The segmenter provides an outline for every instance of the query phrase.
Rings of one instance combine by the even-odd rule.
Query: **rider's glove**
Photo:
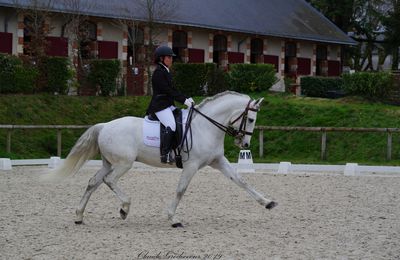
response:
[[[190,107],[195,104],[194,100],[191,98],[189,98],[185,100],[184,105],[187,105],[185,106]]]

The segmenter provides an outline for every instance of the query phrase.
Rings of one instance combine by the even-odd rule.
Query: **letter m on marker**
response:
[[[246,159],[251,159],[252,157],[251,156],[251,152],[247,152],[244,154],[246,154],[245,158],[246,156]]]

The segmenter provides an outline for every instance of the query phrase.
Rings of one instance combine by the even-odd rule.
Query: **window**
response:
[[[173,52],[177,55],[174,57],[174,61],[177,62],[183,62],[185,57],[185,49],[187,49],[187,33],[184,31],[179,31],[181,30],[177,31],[174,31],[173,34],[173,42],[172,46]]]
[[[228,62],[229,64],[240,63],[244,63],[244,53],[236,52],[228,52]]]
[[[129,38],[128,36],[129,45],[143,45],[144,43],[144,33],[143,29],[137,27],[133,28],[129,27],[128,30]]]
[[[260,61],[261,56],[263,53],[263,40],[259,38],[256,38],[251,40],[251,53],[250,62],[253,63],[259,63]]]
[[[31,55],[35,56],[44,51],[46,47],[45,30],[45,25],[43,16],[38,15],[34,17],[30,16],[24,16],[24,47],[23,52],[27,55]]]
[[[139,63],[143,62],[144,58],[144,31],[142,28],[138,27],[129,27],[128,30],[128,57],[129,65],[131,65],[135,66]]]
[[[11,54],[12,52],[12,33],[0,32],[0,53],[7,53]]]
[[[298,64],[297,63],[297,57],[296,59],[297,53],[297,46],[295,42],[286,42],[285,47],[285,73],[288,73],[294,75],[297,73]]]
[[[204,56],[205,51],[202,49],[189,49],[188,51],[189,59],[188,63],[204,63]]]
[[[297,58],[298,65],[298,69],[297,71],[298,75],[310,75],[311,73],[311,59],[307,58]]]
[[[296,57],[297,49],[296,43],[292,42],[287,42],[285,46],[285,57]]]
[[[46,37],[47,43],[46,50],[46,54],[49,56],[56,56],[67,57],[68,55],[68,39],[63,37]]]
[[[277,71],[278,73],[279,63],[279,56],[269,55],[264,55],[264,63],[270,64],[274,65],[276,73]]]
[[[94,43],[97,39],[97,26],[94,22],[87,21],[81,24],[79,30],[79,32],[81,41],[80,42],[80,48],[81,56],[83,59],[87,59],[94,58],[93,52],[95,47]]]
[[[213,47],[213,61],[218,65],[222,65],[224,57],[225,57],[224,54],[227,50],[227,40],[225,36],[220,34],[214,36]]]
[[[97,39],[97,25],[94,23],[89,21],[85,21],[80,27],[80,33],[82,37],[83,38],[92,41],[96,41]]]
[[[323,45],[318,45],[316,51],[316,75],[321,76],[327,76],[328,71],[327,52],[327,47]]]
[[[222,51],[223,52],[227,51],[227,40],[225,36],[223,35],[215,35],[214,38],[213,48],[214,52],[218,52]]]
[[[9,17],[6,16],[4,19],[4,32],[8,33],[6,32],[8,32],[8,27]]]
[[[98,44],[98,55],[100,59],[117,59],[118,57],[118,42],[108,41],[99,41]]]
[[[317,45],[316,58],[318,60],[327,60],[327,48],[328,47],[324,46],[319,45],[318,47]]]

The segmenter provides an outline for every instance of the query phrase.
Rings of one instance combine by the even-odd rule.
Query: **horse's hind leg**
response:
[[[90,179],[86,190],[83,196],[77,209],[76,210],[76,218],[75,223],[78,224],[82,224],[83,220],[83,214],[87,204],[92,194],[100,185],[103,181],[103,179],[111,170],[110,164],[107,161],[103,160],[103,165],[101,169]]]
[[[104,181],[107,186],[115,193],[117,197],[121,200],[122,204],[120,211],[120,214],[122,219],[126,219],[127,216],[129,212],[131,202],[129,197],[123,192],[117,184],[118,181],[120,177],[121,177],[132,167],[132,163],[128,164],[113,165],[113,171],[109,174],[104,177]]]
[[[277,203],[271,200],[265,198],[252,187],[247,184],[242,178],[242,177],[230,164],[228,160],[224,157],[223,157],[214,161],[210,166],[221,171],[225,176],[229,178],[240,187],[244,189],[258,202],[263,206],[268,209],[272,209],[273,207],[277,206]]]

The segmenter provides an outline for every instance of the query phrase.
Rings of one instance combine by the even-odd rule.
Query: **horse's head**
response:
[[[259,111],[261,104],[264,98],[261,98],[256,100],[250,100],[244,110],[239,116],[235,117],[231,120],[230,125],[234,130],[236,134],[234,135],[235,141],[235,145],[241,148],[248,148],[250,145],[251,137],[253,133],[255,126],[257,116],[257,112]]]

